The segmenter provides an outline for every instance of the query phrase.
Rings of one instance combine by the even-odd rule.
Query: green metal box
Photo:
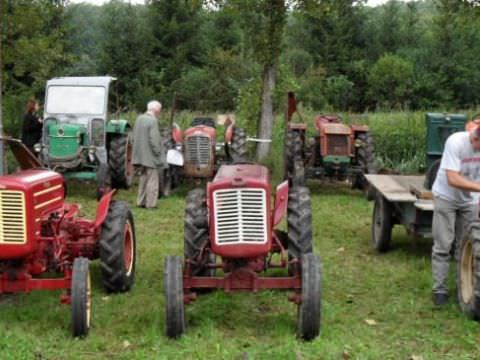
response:
[[[463,114],[433,113],[426,113],[426,126],[427,130],[426,143],[426,162],[427,168],[435,161],[441,158],[443,151],[445,142],[448,137],[455,132],[464,131],[467,120],[467,116]]]

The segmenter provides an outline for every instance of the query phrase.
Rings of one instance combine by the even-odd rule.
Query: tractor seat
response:
[[[215,129],[216,126],[213,118],[205,117],[197,117],[199,118],[194,118],[191,124],[192,127],[201,125],[211,127]]]

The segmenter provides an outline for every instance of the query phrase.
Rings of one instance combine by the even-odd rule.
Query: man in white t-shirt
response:
[[[451,135],[446,141],[438,174],[432,188],[434,199],[434,209],[432,229],[434,243],[432,249],[433,300],[435,305],[445,305],[448,301],[448,291],[447,282],[451,248],[457,238],[457,246],[463,239],[467,227],[477,215],[475,210],[479,208],[474,199],[478,200],[478,196],[473,196],[472,192],[480,192],[480,127],[475,127],[469,131],[458,132]]]

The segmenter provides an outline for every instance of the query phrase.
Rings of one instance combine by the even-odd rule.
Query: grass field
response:
[[[59,291],[0,296],[0,359],[205,359],[209,358],[238,359],[480,359],[480,333],[478,323],[467,320],[460,312],[454,299],[444,309],[434,309],[430,297],[430,240],[408,238],[402,228],[394,230],[394,247],[387,255],[376,255],[370,245],[370,222],[372,207],[359,193],[338,184],[311,182],[312,194],[315,252],[321,256],[323,263],[323,300],[321,336],[308,344],[295,338],[296,307],[288,301],[286,292],[245,293],[229,295],[219,292],[204,295],[187,308],[187,334],[178,341],[168,340],[164,334],[163,258],[166,254],[183,254],[183,210],[186,188],[176,191],[173,196],[160,201],[157,210],[134,209],[137,239],[137,265],[136,282],[131,293],[107,296],[102,289],[98,261],[93,262],[93,322],[89,337],[83,340],[72,339],[69,332],[70,307],[59,304]],[[93,199],[94,188],[77,184],[70,186],[70,200],[82,203],[86,215],[94,216],[96,203]],[[133,204],[136,189],[128,192],[122,191],[116,196]]]

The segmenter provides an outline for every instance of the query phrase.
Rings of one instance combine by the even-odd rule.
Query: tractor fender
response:
[[[274,207],[273,226],[275,226],[279,224],[286,214],[287,211],[289,190],[288,179],[277,186],[276,190]]]
[[[127,120],[119,119],[121,120],[110,120],[107,122],[106,131],[107,134],[124,134],[130,129],[130,125],[128,124]]]
[[[110,204],[113,196],[116,191],[115,189],[114,189],[109,192],[103,195],[98,204],[97,209],[95,221],[95,229],[97,229],[102,226],[107,216]]]
[[[234,131],[234,124],[230,124],[225,131],[224,142],[228,144],[232,144],[231,143],[233,137]]]
[[[359,125],[353,124],[355,125],[351,125],[351,128],[354,133],[355,134],[360,133],[364,133],[369,131],[369,127],[366,125]]]
[[[172,126],[172,138],[175,144],[181,144],[183,139],[183,134],[178,124],[174,123]]]

